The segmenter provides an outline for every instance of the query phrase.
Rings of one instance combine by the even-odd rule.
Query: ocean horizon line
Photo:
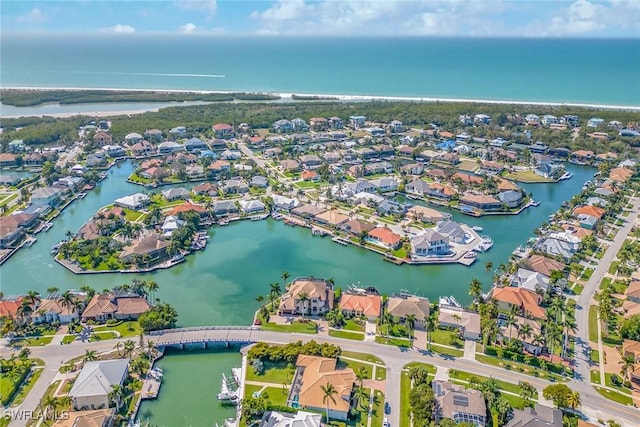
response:
[[[279,101],[291,99],[291,102],[301,102],[292,98],[293,96],[308,97],[316,97],[318,101],[348,102],[350,101],[359,102],[382,101],[436,103],[440,102],[457,103],[469,103],[507,105],[524,105],[558,107],[562,106],[601,110],[617,110],[640,111],[640,106],[603,104],[571,102],[551,102],[543,101],[503,100],[437,97],[403,96],[371,95],[311,93],[235,90],[211,90],[177,89],[122,88],[104,87],[24,86],[0,86],[0,90],[49,91],[56,90],[79,91],[89,91],[93,90],[119,92],[138,92],[212,94],[247,93],[258,93],[280,96]]]

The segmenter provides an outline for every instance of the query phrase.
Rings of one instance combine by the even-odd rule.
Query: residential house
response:
[[[395,233],[388,228],[384,227],[378,227],[371,230],[368,234],[368,240],[372,243],[387,249],[397,249],[400,245],[402,236]]]
[[[56,206],[59,202],[62,196],[63,191],[59,188],[51,187],[40,187],[42,188],[37,188],[31,193],[31,197],[30,201],[33,205],[44,206]]]
[[[521,191],[509,190],[507,191],[503,191],[498,194],[498,200],[505,205],[510,208],[515,208],[519,206],[523,203],[523,195]]]
[[[397,191],[398,187],[398,183],[396,179],[389,177],[383,177],[374,179],[369,182],[373,185],[382,193]]]
[[[105,132],[99,131],[94,134],[93,139],[92,137],[93,142],[102,147],[102,146],[109,145],[112,143],[112,139],[111,135]]]
[[[62,324],[67,324],[71,322],[79,320],[79,314],[74,304],[65,304],[62,298],[56,297],[42,299],[38,305],[37,310],[32,313],[32,321],[37,324],[42,323],[49,323],[58,322]]]
[[[364,175],[371,175],[383,173],[393,173],[393,166],[390,162],[382,161],[381,162],[369,163],[364,166]]]
[[[142,208],[146,206],[150,203],[150,199],[148,195],[141,193],[136,193],[131,195],[130,195],[119,198],[114,201],[114,205],[133,210],[137,210]]]
[[[350,317],[359,316],[364,316],[370,321],[375,321],[381,315],[382,305],[382,299],[379,295],[344,292],[341,296],[339,304],[339,308],[345,315]]]
[[[146,157],[156,153],[157,152],[156,148],[148,141],[144,140],[134,144],[130,148],[133,156],[138,157]]]
[[[17,174],[3,174],[1,175],[0,176],[0,185],[5,186],[10,186],[18,184],[23,178],[21,175]]]
[[[424,172],[424,164],[422,163],[412,163],[403,166],[400,168],[402,172],[406,173],[410,175],[419,176]]]
[[[539,305],[542,300],[541,296],[535,292],[524,288],[505,287],[501,288],[494,288],[491,292],[491,297],[496,300],[499,309],[505,311],[511,311],[514,306],[519,313],[537,319],[543,319],[546,314],[546,310]]]
[[[223,139],[217,138],[215,139],[214,139],[209,143],[211,150],[219,151],[223,150],[227,148],[227,142]]]
[[[633,280],[626,289],[624,294],[625,294],[627,300],[630,301],[640,304],[640,281],[638,280]]]
[[[581,163],[586,163],[590,161],[594,158],[595,154],[593,151],[587,150],[578,150],[571,153],[571,160]]]
[[[273,206],[278,209],[289,211],[293,209],[299,205],[299,200],[276,194],[273,194],[271,197],[273,201]]]
[[[258,175],[251,178],[249,185],[252,187],[262,188],[266,188],[269,184],[269,182],[267,178],[263,176],[258,176]]]
[[[120,255],[120,259],[124,262],[133,262],[139,259],[145,259],[148,264],[150,262],[155,263],[160,261],[167,257],[170,243],[154,233],[135,241],[130,245],[125,247]]]
[[[303,204],[291,210],[291,214],[305,219],[312,219],[318,215],[326,211],[328,209],[323,208],[310,204]]]
[[[542,118],[541,122],[543,126],[549,127],[552,124],[558,124],[559,122],[558,118],[556,116],[550,115],[544,115]]]
[[[16,297],[4,297],[0,298],[0,318],[15,319],[17,318],[19,309],[22,305],[23,301],[23,296],[18,296]]]
[[[228,161],[222,160],[217,160],[210,164],[208,168],[213,174],[217,174],[225,172],[230,171],[231,167],[231,165]]]
[[[176,216],[172,215],[167,215],[164,220],[163,224],[161,226],[162,236],[166,238],[170,238],[172,236],[173,232],[181,228],[185,225],[185,221],[180,219]]]
[[[320,117],[312,117],[314,118],[310,118],[309,122],[311,130],[316,131],[323,131],[328,129],[328,121],[326,118]]]
[[[440,184],[440,183],[435,182],[429,184],[428,188],[425,193],[425,196],[447,201],[452,199],[457,193],[455,189],[447,185]]]
[[[438,320],[441,327],[460,329],[462,335],[465,340],[479,340],[481,335],[481,321],[480,316],[478,313],[464,309],[460,307],[444,305],[440,305],[438,311]]]
[[[163,167],[152,167],[141,171],[138,173],[140,177],[153,180],[161,180],[171,175],[170,169]]]
[[[491,174],[497,174],[501,173],[504,169],[504,165],[500,163],[492,161],[486,160],[481,161],[481,165],[480,169],[485,172]]]
[[[527,289],[535,292],[540,291],[547,291],[549,287],[549,277],[537,272],[523,268],[519,268],[515,274],[511,277],[511,286]]]
[[[266,211],[266,205],[262,202],[258,200],[242,200],[239,202],[242,210],[245,214],[254,214]]]
[[[11,140],[8,145],[8,149],[10,153],[21,153],[25,151],[25,145],[23,140]]]
[[[534,408],[526,407],[522,410],[518,409],[513,409],[512,417],[505,427],[563,427],[563,414],[561,410],[536,403]],[[583,427],[579,423],[577,427]]]
[[[337,117],[331,117],[329,120],[329,124],[330,128],[336,130],[343,129],[343,122],[341,118]]]
[[[285,172],[294,172],[300,169],[300,165],[296,160],[286,159],[287,160],[282,160],[280,163],[280,168]]]
[[[364,116],[359,116],[355,115],[357,116],[350,116],[349,120],[350,124],[351,127],[355,129],[359,129],[365,126],[366,117]]]
[[[407,213],[407,217],[411,218],[412,220],[435,224],[441,221],[451,218],[451,215],[447,213],[443,213],[437,210],[427,207],[419,205],[415,205],[408,209]]]
[[[341,153],[337,151],[329,151],[331,152],[326,152],[323,157],[324,157],[325,162],[329,164],[333,164],[337,163],[341,161],[342,157]]]
[[[167,141],[160,143],[158,146],[158,150],[159,154],[165,155],[184,150],[184,146],[176,142],[172,141]]]
[[[335,227],[339,227],[343,224],[349,221],[349,216],[342,213],[336,209],[330,209],[315,216],[315,220],[319,223],[329,225]]]
[[[473,186],[477,186],[481,185],[484,181],[483,177],[474,174],[461,172],[457,172],[451,176],[451,180],[460,184],[464,184]]]
[[[201,184],[193,187],[192,190],[195,195],[197,195],[216,196],[218,193],[218,189],[216,185],[212,183],[208,182],[205,183]]]
[[[520,341],[525,351],[536,356],[540,355],[545,349],[544,343],[539,341],[538,338],[541,334],[542,331],[540,322],[520,316],[514,316],[515,324],[512,326],[508,325],[503,321],[499,321],[499,333],[503,342],[505,338],[507,338]],[[526,336],[523,336],[521,332],[524,325],[528,325],[530,333]]]
[[[125,141],[128,145],[132,145],[138,142],[141,142],[144,138],[143,136],[138,133],[130,133],[125,136]]]
[[[439,256],[449,254],[451,253],[451,248],[449,243],[449,239],[433,229],[429,228],[426,229],[420,234],[411,237],[410,241],[411,245],[411,253],[412,257]]]
[[[234,131],[233,126],[229,125],[231,124],[224,123],[213,124],[212,129],[215,134],[216,138],[226,138],[231,137],[234,135]]]
[[[314,182],[320,181],[320,175],[316,172],[312,170],[304,170],[300,175],[300,176],[303,181],[307,181]]]
[[[163,134],[161,130],[157,129],[149,129],[144,132],[144,136],[149,140],[159,143],[163,138]]]
[[[399,319],[401,323],[406,320],[407,316],[411,315],[414,317],[415,327],[417,329],[423,330],[430,313],[430,301],[426,298],[405,294],[400,294],[387,298],[387,312],[392,316]]]
[[[80,373],[74,382],[69,394],[72,401],[73,409],[77,411],[92,409],[90,410],[109,408],[111,401],[111,392],[114,386],[122,386],[128,374],[128,369],[129,359],[116,359],[114,360],[92,361],[85,363]]]
[[[160,191],[162,195],[167,201],[182,200],[187,200],[190,196],[190,192],[186,189],[182,187],[172,188]]]
[[[102,149],[107,156],[113,158],[123,157],[127,154],[125,150],[121,146],[116,144],[111,144],[113,145],[106,145],[102,147]]]
[[[293,131],[294,129],[293,125],[291,121],[284,119],[282,119],[277,121],[273,124],[273,128],[276,133],[288,133]]]
[[[309,126],[306,121],[300,118],[296,118],[291,121],[293,128],[294,131],[299,132],[304,132],[309,130]]]
[[[587,127],[592,128],[597,128],[603,125],[605,121],[605,120],[601,118],[590,118],[587,123]]]
[[[205,150],[209,148],[206,143],[204,143],[201,139],[194,137],[186,141],[184,144],[185,151],[190,152]]]
[[[317,168],[318,167],[322,164],[322,160],[317,156],[312,154],[308,155],[305,155],[300,157],[300,161],[303,165],[305,167],[309,169]]]
[[[537,272],[546,276],[550,278],[552,271],[563,271],[566,267],[566,265],[557,260],[553,259],[540,255],[531,255],[531,257],[523,261],[522,265],[528,269]]]
[[[416,178],[415,177],[412,181],[405,185],[405,189],[406,193],[417,196],[422,197],[426,195],[430,187],[430,184],[423,180]]]
[[[630,179],[633,175],[633,171],[625,167],[619,167],[611,170],[609,174],[609,179],[616,182],[623,183]]]
[[[0,248],[7,248],[15,246],[23,237],[26,230],[33,228],[37,224],[39,219],[38,215],[25,213],[24,212],[19,214],[13,214],[0,217]]]
[[[402,122],[397,120],[394,120],[389,123],[389,131],[392,133],[402,133],[404,130],[403,124]]]
[[[341,225],[340,229],[346,232],[355,237],[359,237],[367,234],[376,227],[375,224],[367,222],[357,219],[353,219]]]
[[[492,196],[487,195],[483,194],[478,194],[470,192],[466,192],[460,199],[460,208],[463,209],[466,207],[473,209],[473,208],[488,212],[493,211],[500,211],[503,207],[502,203],[497,199]]]
[[[489,115],[483,114],[476,114],[474,117],[474,124],[476,124],[487,125],[491,123],[491,119]]]
[[[450,242],[459,243],[466,243],[469,238],[468,234],[463,230],[459,223],[448,219],[438,222],[436,225],[436,231],[442,235],[449,238]]]
[[[124,320],[133,320],[137,319],[144,313],[151,309],[151,306],[145,298],[132,294],[127,294],[120,296],[114,293],[103,293],[94,295],[83,311],[81,317],[82,321],[86,321],[91,320],[100,322],[104,322],[111,319]]]
[[[379,216],[392,215],[396,214],[399,215],[405,215],[408,205],[391,200],[385,199],[377,204],[376,208],[376,212]]]
[[[353,400],[352,396],[353,386],[356,378],[353,370],[349,368],[337,369],[337,359],[303,355],[299,355],[296,364],[296,369],[287,399],[287,406],[297,406],[321,413],[328,412],[329,419],[334,419],[346,421],[351,409]],[[327,399],[323,390],[328,384],[332,385],[336,392],[332,399]]]
[[[298,410],[295,414],[289,413],[270,411],[265,412],[261,420],[259,427],[322,427],[322,414],[302,411]]]
[[[569,232],[570,231],[565,231],[561,233],[558,232],[550,234],[536,245],[537,249],[549,255],[556,256],[561,256],[566,260],[568,260],[578,251],[581,239]]]
[[[241,159],[242,155],[240,151],[234,150],[225,149],[220,155],[220,157],[224,160],[236,160]]]
[[[173,128],[170,131],[171,134],[177,137],[182,137],[186,136],[187,131],[185,126],[178,126]]]
[[[622,345],[621,352],[623,357],[633,357],[635,361],[634,365],[630,374],[631,380],[637,383],[640,383],[640,342],[632,340],[625,339]]]
[[[294,279],[288,288],[286,293],[282,295],[278,311],[279,315],[296,315],[304,313],[314,315],[320,315],[325,313],[333,308],[334,300],[334,295],[333,286],[323,278],[298,278]]]
[[[436,423],[439,423],[442,419],[447,418],[453,420],[455,424],[465,422],[478,427],[485,427],[487,424],[487,410],[485,400],[483,394],[478,390],[463,387],[459,385],[455,385],[447,381],[437,380],[432,381],[432,388],[434,392],[436,401],[435,405],[434,416]]]
[[[238,207],[235,202],[236,201],[230,200],[222,200],[214,203],[213,208],[213,212],[215,216],[228,216],[233,214],[237,214],[239,211]]]

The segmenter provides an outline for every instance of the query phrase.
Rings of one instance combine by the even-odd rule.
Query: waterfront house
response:
[[[189,202],[184,203],[173,207],[168,213],[168,215],[178,216],[180,213],[189,212],[193,212],[197,213],[201,217],[208,216],[208,211],[206,207],[199,205],[193,204]]]
[[[221,200],[214,203],[213,208],[213,212],[215,216],[227,216],[233,214],[237,214],[239,210],[237,205],[236,205],[235,201],[231,200]]]
[[[384,227],[378,227],[371,230],[368,234],[368,241],[374,244],[382,247],[388,249],[397,249],[400,245],[402,236],[395,233],[388,228]]]
[[[546,310],[539,305],[542,300],[541,296],[535,292],[527,289],[511,287],[506,287],[502,288],[493,288],[491,292],[491,297],[497,301],[498,309],[504,311],[509,312],[514,308],[522,315],[538,319],[543,319],[546,314]]]
[[[540,355],[545,349],[544,344],[538,341],[536,338],[541,335],[541,325],[538,321],[520,316],[514,316],[515,325],[511,326],[507,325],[504,321],[499,323],[499,334],[502,341],[506,338],[520,341],[525,351],[536,356]],[[519,332],[525,324],[530,327],[530,333],[526,336],[521,335]]]
[[[432,386],[435,396],[435,402],[434,417],[437,424],[444,418],[453,420],[456,423],[466,422],[477,427],[485,427],[487,424],[487,410],[485,400],[483,394],[478,390],[463,387],[459,385],[455,385],[447,381],[437,380],[432,380]]]
[[[0,185],[5,186],[10,186],[18,184],[23,178],[21,175],[15,174],[3,174],[1,175],[0,176]]]
[[[194,137],[187,140],[184,144],[184,148],[186,152],[191,152],[205,150],[209,148],[202,140],[196,137]]]
[[[571,160],[572,160],[579,163],[586,163],[590,161],[595,157],[595,153],[593,151],[587,150],[578,150],[571,153]]]
[[[326,152],[323,157],[326,163],[330,164],[334,164],[340,162],[342,158],[342,156],[340,152],[336,151],[329,151],[331,152]]]
[[[233,126],[229,125],[231,124],[224,123],[213,124],[212,129],[215,133],[215,137],[224,139],[225,138],[231,137],[234,135],[234,131]]]
[[[170,131],[171,134],[177,137],[182,137],[186,136],[187,131],[185,126],[179,126],[172,128]]]
[[[411,237],[410,241],[411,245],[411,253],[412,257],[420,257],[445,255],[451,253],[451,249],[448,238],[433,229],[429,228],[424,230],[422,233]]]
[[[171,166],[176,169],[179,169],[181,165],[191,165],[198,161],[198,157],[194,154],[188,153],[183,151],[171,154],[167,158],[167,163],[171,163]]]
[[[414,327],[421,330],[425,328],[425,323],[430,313],[430,304],[428,299],[422,297],[404,294],[400,294],[387,298],[387,312],[402,323],[406,320],[407,316],[412,315],[414,316]]]
[[[428,197],[434,198],[442,200],[447,201],[451,200],[457,193],[455,189],[447,185],[440,184],[440,183],[435,182],[429,184],[425,194]]]
[[[324,212],[328,209],[323,208],[310,204],[303,204],[291,210],[291,214],[305,219],[311,219]]]
[[[581,239],[575,235],[570,231],[564,230],[566,231],[551,233],[544,239],[536,245],[537,249],[550,255],[558,255],[563,257],[568,260],[574,254],[579,250]]]
[[[178,142],[172,141],[166,141],[158,145],[158,153],[163,154],[169,154],[184,150],[184,146],[177,143]]]
[[[125,136],[125,141],[127,145],[132,145],[136,143],[140,142],[144,139],[142,135],[134,132],[135,133],[130,133]]]
[[[201,184],[193,187],[192,190],[195,195],[197,195],[216,196],[218,193],[218,189],[216,185],[212,183],[208,182],[205,183]]]
[[[380,216],[397,214],[398,215],[404,215],[407,209],[407,205],[402,203],[387,199],[385,199],[376,205],[376,213]]]
[[[344,231],[355,237],[360,237],[367,234],[376,227],[375,224],[371,223],[361,220],[357,219],[353,219],[341,225],[339,228]]]
[[[312,117],[314,118],[310,118],[309,122],[311,130],[318,132],[318,131],[322,131],[327,130],[328,126],[328,121],[326,118],[320,117]]]
[[[451,176],[451,181],[452,181],[458,184],[464,184],[472,186],[478,186],[482,184],[484,180],[481,176],[469,173],[461,172],[457,172]]]
[[[43,165],[46,161],[55,159],[55,153],[43,153],[35,152],[28,154],[25,158],[24,156],[23,162],[25,166],[34,167],[39,167]]]
[[[633,175],[633,171],[625,167],[619,167],[611,170],[609,174],[609,179],[616,182],[623,183],[630,179]]]
[[[177,188],[172,188],[161,191],[162,196],[168,201],[183,200],[187,200],[190,196],[190,192],[181,186]]]
[[[322,427],[322,414],[303,411],[300,410],[295,413],[290,413],[271,411],[265,412],[261,420],[259,427]]]
[[[470,192],[466,192],[460,199],[460,208],[462,209],[466,207],[478,209],[482,211],[488,212],[493,211],[497,211],[501,210],[503,206],[501,202],[497,199],[492,196],[487,195],[483,194],[478,194]]]
[[[329,225],[334,227],[338,227],[345,223],[349,220],[349,216],[342,213],[336,209],[330,209],[315,216],[315,220],[319,223]]]
[[[230,171],[231,167],[231,165],[228,161],[224,160],[217,160],[210,164],[208,168],[213,174],[217,174],[225,172]]]
[[[134,144],[130,148],[131,152],[134,157],[146,157],[156,153],[156,148],[149,142],[145,140]]]
[[[262,188],[266,188],[268,186],[269,182],[267,178],[263,176],[255,176],[251,178],[249,185],[252,187]]]
[[[211,141],[210,141],[209,145],[211,149],[217,151],[221,151],[227,148],[227,142],[223,139],[216,138]]]
[[[102,149],[107,156],[113,158],[123,157],[127,154],[125,150],[121,146],[116,144],[111,144],[113,145],[106,145],[102,147]]]
[[[245,214],[253,214],[263,212],[266,210],[265,204],[260,201],[256,200],[242,200],[239,202],[242,210]]]
[[[36,188],[31,194],[31,198],[30,200],[31,204],[41,206],[56,206],[59,202],[62,196],[63,192],[62,188],[52,187],[42,187],[40,188]]]
[[[504,427],[563,427],[563,414],[561,410],[536,403],[534,408],[530,407],[526,407],[522,410],[514,408],[511,420]],[[578,422],[577,427],[594,427],[597,426],[579,419]]]
[[[150,203],[150,199],[148,195],[141,193],[137,193],[130,195],[119,198],[114,201],[114,205],[133,210],[137,210],[142,208],[146,206]]]
[[[114,293],[110,292],[94,295],[83,311],[81,318],[83,322],[90,320],[100,322],[104,322],[111,319],[124,320],[134,320],[139,318],[142,314],[151,309],[151,306],[145,298],[132,294],[125,294],[120,296]]]
[[[548,127],[552,124],[558,124],[559,122],[558,118],[556,116],[550,115],[545,115],[543,116],[542,117],[541,124],[544,126]]]
[[[137,174],[143,178],[154,180],[161,180],[171,175],[170,169],[163,167],[152,167],[143,170]]]
[[[330,117],[329,120],[329,124],[330,128],[336,130],[343,129],[344,125],[342,119],[338,117]]]
[[[376,187],[379,192],[384,193],[390,192],[397,191],[398,187],[398,183],[396,179],[391,177],[383,177],[374,179],[369,182]]]
[[[167,257],[170,243],[154,233],[135,241],[128,246],[126,246],[120,255],[120,259],[124,262],[132,262],[138,259],[146,258],[146,263],[156,263]]]
[[[545,178],[550,179],[560,175],[558,175],[562,168],[562,166],[553,163],[549,161],[543,161],[539,162],[534,171],[534,173]]]
[[[12,140],[8,145],[8,149],[10,153],[21,153],[25,151],[25,145],[23,140],[19,140],[15,139],[17,140]]]
[[[449,219],[441,221],[436,224],[436,231],[441,234],[449,238],[451,242],[463,244],[466,243],[469,238],[468,234],[463,230],[459,223],[456,222]]]
[[[523,268],[518,268],[517,272],[511,277],[511,286],[527,289],[535,292],[540,291],[547,291],[549,288],[549,277],[537,272]]]
[[[371,163],[364,165],[364,175],[371,175],[383,173],[393,173],[393,165],[385,160],[380,162]]]
[[[37,310],[32,313],[32,321],[37,324],[42,323],[49,323],[58,322],[62,324],[67,324],[71,322],[79,320],[79,314],[75,304],[65,304],[62,298],[58,297],[42,299],[38,305]],[[83,302],[77,295],[78,302]]]
[[[519,206],[523,203],[523,196],[521,191],[509,190],[507,191],[503,191],[498,194],[498,200],[505,205],[510,208],[515,208]]]
[[[112,139],[111,135],[105,132],[100,131],[95,133],[92,139],[94,143],[101,147],[106,145],[110,145],[112,143]]]
[[[352,195],[363,192],[376,193],[378,189],[372,182],[363,180],[358,180],[352,183],[347,183],[343,188],[346,194]]]
[[[339,307],[344,314],[349,317],[360,316],[364,316],[370,321],[374,321],[378,319],[381,313],[382,307],[382,298],[378,295],[353,293],[344,292],[341,296]]]
[[[466,310],[461,307],[457,307],[446,305],[440,305],[438,308],[438,321],[441,327],[459,329],[462,334],[462,337],[466,340],[472,340],[476,341],[480,339],[480,315],[473,311]]]
[[[485,172],[491,174],[497,174],[501,173],[504,169],[504,165],[500,163],[492,161],[486,160],[481,161],[481,165],[480,169]]]
[[[408,209],[407,213],[407,217],[415,221],[422,221],[422,222],[435,224],[446,219],[450,219],[451,215],[447,213],[443,213],[437,210],[427,207],[419,205],[415,205]]]
[[[220,153],[220,158],[224,160],[236,160],[240,159],[242,156],[241,151],[233,150],[226,149]]]
[[[277,194],[273,194],[271,197],[273,201],[273,206],[278,209],[282,210],[289,211],[293,209],[299,205],[299,200],[295,198],[291,198],[281,195]]]
[[[540,255],[531,255],[531,257],[522,261],[521,264],[524,267],[528,269],[544,275],[550,278],[552,271],[564,271],[566,265],[557,260],[553,259]]]
[[[17,318],[18,312],[23,302],[23,296],[18,296],[10,297],[8,296],[0,298],[0,318],[13,319],[15,320]]]
[[[185,221],[180,219],[176,216],[172,215],[169,215],[165,217],[163,224],[160,226],[162,233],[163,237],[168,238],[172,236],[173,232],[179,229],[185,225]]]
[[[571,126],[572,127],[577,127],[579,124],[579,117],[576,115],[562,115],[560,119],[560,123],[565,123]]]
[[[282,296],[278,310],[279,315],[298,315],[303,313],[314,315],[321,315],[332,309],[334,304],[334,295],[333,286],[323,278],[295,278]]]
[[[334,419],[346,421],[354,401],[352,397],[353,386],[356,378],[353,370],[349,368],[337,369],[338,359],[304,355],[299,355],[296,364],[296,369],[287,399],[287,405],[300,407],[321,413],[328,412],[329,419]],[[337,393],[328,399],[323,390],[330,384]]]
[[[405,185],[405,189],[406,193],[422,197],[426,195],[431,185],[421,179],[415,178],[412,181]]]
[[[424,172],[424,164],[422,163],[413,163],[402,166],[400,169],[403,172],[410,175],[419,176]]]
[[[113,387],[117,385],[122,386],[128,375],[128,369],[129,359],[116,359],[114,360],[94,361],[86,362],[75,381],[69,393],[72,403],[73,409],[77,411],[84,410],[104,409],[109,407],[112,400],[110,396]]]

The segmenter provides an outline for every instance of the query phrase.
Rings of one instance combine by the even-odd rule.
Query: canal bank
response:
[[[492,261],[495,266],[506,261],[516,247],[526,243],[535,228],[544,222],[566,200],[580,191],[585,181],[592,178],[595,169],[567,164],[567,169],[574,173],[573,179],[554,184],[531,184],[522,186],[542,205],[526,210],[517,216],[494,216],[475,218],[451,211],[455,220],[484,228],[483,234],[493,237],[494,245],[490,252],[479,254],[477,263],[470,267],[455,265],[397,266],[364,249],[336,244],[328,237],[313,237],[306,228],[290,227],[270,219],[262,221],[243,221],[209,229],[210,239],[206,249],[189,256],[186,261],[170,269],[139,275],[143,279],[156,281],[160,286],[157,297],[169,302],[178,310],[180,326],[249,324],[258,305],[254,297],[269,293],[269,284],[279,279],[284,269],[292,276],[309,276],[332,277],[339,286],[345,287],[353,283],[376,286],[386,294],[404,289],[434,299],[441,295],[453,295],[464,304],[469,302],[468,283],[474,276],[482,280],[484,291],[489,289],[491,275],[484,271],[485,262]],[[64,289],[89,285],[98,291],[132,281],[136,274],[116,274],[75,275],[56,263],[49,252],[53,245],[64,239],[67,230],[76,231],[101,207],[111,203],[114,199],[140,191],[139,187],[125,182],[134,168],[132,161],[124,161],[109,170],[108,177],[84,198],[74,202],[55,220],[52,230],[38,235],[38,241],[32,246],[21,250],[2,266],[0,284],[5,295],[24,293],[30,289],[45,293],[47,288],[54,286]]]

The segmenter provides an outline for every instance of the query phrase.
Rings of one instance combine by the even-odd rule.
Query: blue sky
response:
[[[60,32],[144,34],[151,33],[252,35],[389,36],[552,37],[627,37],[640,38],[640,0],[576,0],[572,1],[552,0],[376,0],[372,1],[350,0],[281,0],[277,1],[211,0],[118,0],[56,0],[40,1],[18,0],[0,0],[2,32]]]

